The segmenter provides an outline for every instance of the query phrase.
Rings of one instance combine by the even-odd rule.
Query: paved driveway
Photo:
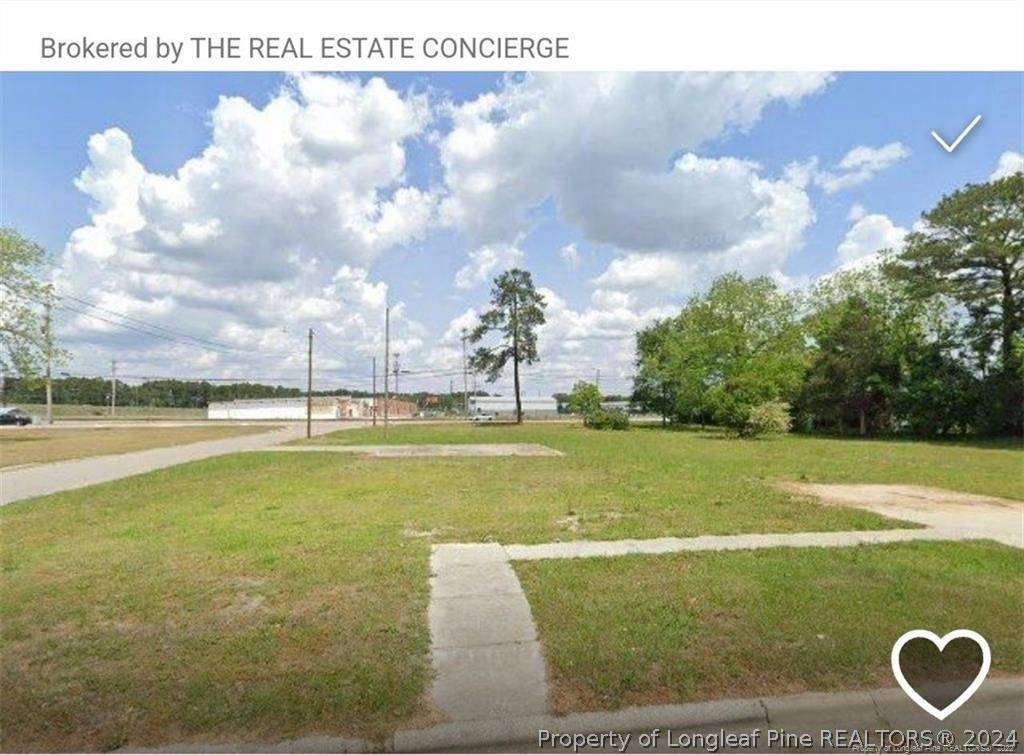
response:
[[[258,450],[303,437],[305,433],[305,423],[294,423],[270,432],[145,450],[123,454],[101,456],[39,465],[0,472],[0,506],[31,498],[106,482],[188,462],[236,452]],[[313,424],[313,434],[320,435],[337,430],[363,427],[363,423],[339,423],[321,422]]]

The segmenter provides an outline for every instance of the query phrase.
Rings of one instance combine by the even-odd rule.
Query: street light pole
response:
[[[311,438],[312,389],[312,370],[313,348],[313,329],[309,327],[308,336],[308,356],[307,379],[306,435],[307,439]]]
[[[372,407],[371,411],[372,415],[372,424],[375,428],[377,424],[377,382],[376,357],[372,356],[372,371],[373,375],[372,380]]]
[[[468,374],[467,351],[467,341],[468,335],[464,328],[462,334],[462,359],[464,391],[464,413],[467,418],[469,417],[468,394]]]
[[[111,394],[110,417],[114,417],[116,410],[116,391],[117,385],[116,372],[117,364],[116,360],[111,360]]]
[[[384,431],[385,439],[388,435],[389,417],[389,393],[388,370],[389,359],[390,315],[390,306],[386,304],[385,319],[385,344],[384,367]]]
[[[44,346],[46,351],[45,378],[46,416],[45,420],[47,425],[53,425],[52,377],[52,363],[53,359],[52,354],[53,350],[52,346],[53,342],[52,333],[52,303],[48,297],[45,307],[44,332]]]

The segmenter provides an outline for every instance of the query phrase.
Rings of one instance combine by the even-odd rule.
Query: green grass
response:
[[[335,489],[352,472],[343,465],[324,466],[321,459],[252,454],[217,458],[114,483],[5,507],[0,514],[3,547],[0,613],[4,691],[0,715],[3,749],[93,749],[203,739],[276,739],[314,730],[378,736],[418,713],[427,672],[427,542],[402,536],[395,514]]]
[[[901,482],[1020,497],[1020,454],[1012,448],[782,438],[753,442],[653,430],[606,433],[553,424],[530,427],[417,426],[392,429],[388,442],[538,441],[566,452],[562,457],[505,458],[377,459],[351,455],[254,453],[220,457],[0,508],[0,670],[4,686],[0,717],[0,749],[92,749],[192,741],[270,741],[317,732],[378,737],[430,715],[423,701],[428,685],[427,572],[430,541],[526,543],[563,539],[885,528],[899,525],[872,513],[790,498],[770,487],[776,479]],[[758,555],[730,554],[703,589],[751,586],[758,602],[774,594],[760,583]],[[783,599],[798,600],[805,580],[831,579],[838,592],[850,571],[839,552],[829,552],[785,585]],[[590,596],[598,613],[638,594],[626,577],[616,592],[597,579],[576,601]],[[382,432],[348,430],[314,442],[379,443]],[[612,559],[578,564],[599,570],[626,564],[640,580],[646,561]],[[979,595],[963,605],[985,607],[985,622],[1001,621],[1013,601],[996,610]],[[915,587],[920,577],[924,595],[942,584],[905,568],[903,589]],[[866,626],[890,608],[884,603],[860,606],[858,622]],[[995,546],[970,546],[979,564],[1006,558]],[[942,562],[961,552],[922,544],[919,553]],[[661,620],[640,612],[629,619],[649,628]],[[545,642],[557,640],[544,612]],[[798,622],[779,626],[798,640]],[[855,590],[870,587],[868,577],[854,577]],[[619,632],[619,650],[633,647]],[[537,564],[557,571],[567,564]]]
[[[133,426],[53,428],[45,427],[0,427],[0,468],[28,464],[44,463],[109,454],[117,454],[154,448],[267,432],[275,427],[271,425],[214,425],[167,427]]]
[[[984,543],[911,543],[841,549],[776,549],[731,553],[711,553],[527,562],[515,564],[537,622],[557,711],[606,710],[630,705],[781,694],[792,692],[893,686],[888,656],[895,640],[910,628],[927,628],[941,635],[965,625],[981,633],[992,647],[993,673],[1024,673],[1024,561],[1016,549]]]

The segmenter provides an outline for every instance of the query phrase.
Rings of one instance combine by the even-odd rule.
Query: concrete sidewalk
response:
[[[270,432],[152,449],[122,454],[101,456],[23,467],[0,473],[0,505],[128,477],[188,462],[231,453],[263,449],[305,436],[305,423],[294,423]],[[354,429],[365,424],[319,422],[313,423],[312,434],[319,435],[337,430]]]

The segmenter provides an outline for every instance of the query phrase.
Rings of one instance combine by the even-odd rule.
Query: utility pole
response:
[[[372,356],[372,371],[373,375],[372,382],[372,425],[376,428],[377,420],[377,382],[376,357]]]
[[[394,357],[393,370],[395,378],[395,392],[396,398],[399,393],[399,367],[400,369],[399,361],[400,353],[395,353]]]
[[[389,417],[389,391],[388,374],[389,352],[389,328],[390,306],[386,304],[385,319],[385,340],[384,371],[384,434],[386,439],[388,435]]]
[[[111,360],[111,416],[113,417],[118,411],[118,360]]]
[[[600,370],[598,367],[595,371],[595,385],[598,389],[599,391],[600,387]]]
[[[313,329],[309,327],[308,336],[308,356],[307,379],[307,400],[306,423],[306,435],[307,439],[311,438],[312,391],[312,363],[313,355]]]
[[[467,350],[467,344],[468,334],[464,328],[462,331],[462,365],[464,389],[464,413],[467,418],[469,417],[468,396],[468,373]]]
[[[46,425],[52,425],[53,421],[52,398],[52,332],[51,334],[52,322],[51,316],[52,304],[50,298],[48,298],[45,305],[44,328],[44,348],[46,349],[45,382],[46,410]]]

